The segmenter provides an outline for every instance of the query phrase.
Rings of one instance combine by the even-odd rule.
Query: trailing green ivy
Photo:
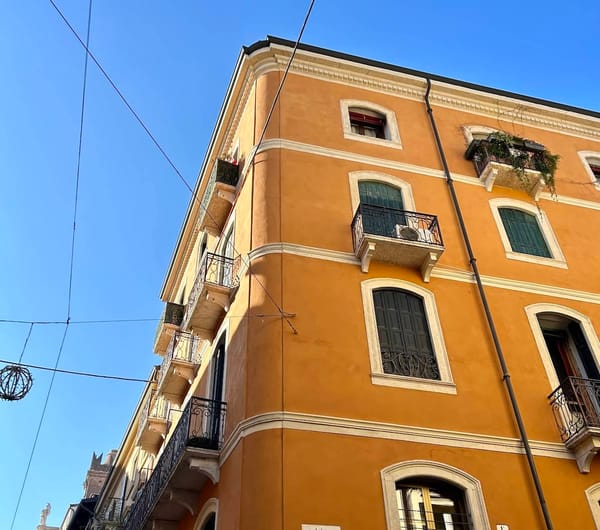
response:
[[[531,187],[531,181],[525,170],[535,170],[541,173],[544,183],[552,195],[556,196],[555,181],[555,174],[560,156],[552,154],[542,145],[527,139],[512,135],[502,131],[490,133],[485,141],[480,141],[475,150],[474,157],[481,157],[492,156],[503,163],[510,164],[524,189],[528,191]]]

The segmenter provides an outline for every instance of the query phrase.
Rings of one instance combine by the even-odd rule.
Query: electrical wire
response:
[[[20,361],[16,363],[5,359],[0,359],[0,363],[23,366],[23,367],[36,369],[58,373],[63,373],[65,374],[82,376],[94,378],[106,379],[122,381],[137,382],[148,383],[153,381],[151,380],[119,376],[114,376],[103,374],[62,369],[54,368],[31,364],[22,363]]]
[[[33,328],[34,324],[32,323],[31,322],[29,330],[24,343],[19,359],[18,364],[21,364],[22,359],[28,344]]]
[[[72,296],[72,286],[74,267],[74,257],[78,198],[81,154],[83,134],[85,103],[85,98],[87,82],[87,68],[88,62],[86,53],[83,76],[78,150],[74,200],[74,209],[69,267],[67,301],[67,317],[63,335],[60,344],[56,358],[54,368],[56,371],[61,358],[69,326]],[[36,451],[38,441],[57,372],[53,371],[49,386],[47,392],[31,450],[12,519],[10,529],[13,530],[25,487],[27,483],[32,461]],[[92,6],[92,0],[89,0],[86,43],[89,47],[89,42],[91,26]],[[33,326],[31,323],[30,332]]]
[[[94,324],[117,323],[146,322],[159,322],[163,319],[157,318],[138,318],[136,319],[112,319],[90,320],[80,320],[76,321],[70,320],[68,323],[66,320],[62,321],[34,321],[24,320],[0,319],[0,323],[21,324],[50,325],[63,325],[67,323],[71,325],[84,324]]]
[[[196,193],[153,134],[126,98],[89,48],[89,43],[85,43],[53,0],[48,0],[64,22],[99,69],[102,74],[112,87],[139,124],[147,134],[156,147],[192,195],[191,200],[197,202],[199,206],[210,219],[215,222],[214,218],[198,198]],[[294,47],[273,101],[258,143],[251,156],[250,161],[253,161],[255,154],[263,139],[268,125],[279,97],[296,52],[307,24],[314,5],[315,0],[311,0],[310,4]],[[297,335],[297,330],[290,321],[288,313],[283,310],[260,280],[254,275],[255,280],[263,290],[291,329],[293,333]],[[248,260],[233,246],[233,250],[247,267],[249,274],[253,275]]]

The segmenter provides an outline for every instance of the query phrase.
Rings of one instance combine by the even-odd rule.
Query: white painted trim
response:
[[[352,99],[344,99],[340,101],[343,134],[344,138],[398,149],[402,149],[402,145],[395,115],[395,113],[389,109],[378,104],[368,101]],[[356,107],[374,111],[385,116],[386,121],[385,130],[385,134],[386,138],[375,138],[362,135],[352,132],[349,114],[349,108]]]
[[[203,525],[205,524],[209,516],[213,513],[215,514],[215,528],[218,528],[218,504],[219,502],[217,498],[212,497],[205,502],[196,519],[194,530],[202,530]]]
[[[589,291],[584,291],[537,283],[492,276],[482,275],[481,278],[484,285],[491,287],[552,297],[595,304],[600,304],[600,294]],[[331,250],[289,243],[271,243],[256,248],[248,254],[250,262],[261,257],[272,254],[286,254],[346,264],[355,266],[360,264],[360,260],[352,253]],[[475,283],[473,273],[468,270],[459,270],[436,266],[431,275],[434,278],[470,283]]]
[[[469,449],[521,455],[525,454],[522,443],[519,439],[500,436],[405,425],[348,418],[283,411],[274,411],[253,416],[240,422],[226,440],[223,446],[220,459],[221,465],[229,457],[241,439],[258,432],[276,429],[284,429],[381,439]],[[532,451],[535,456],[573,460],[574,456],[565,448],[564,443],[530,440]]]
[[[273,149],[285,149],[297,152],[338,159],[387,168],[436,178],[445,179],[445,175],[443,171],[427,167],[404,163],[394,160],[385,159],[363,155],[357,153],[328,148],[320,146],[282,139],[271,139],[263,141],[256,153],[259,153]],[[560,195],[554,196],[547,192],[541,192],[538,198],[558,203],[595,210],[600,210],[600,201],[593,201]],[[460,183],[485,188],[481,180],[473,175],[469,176],[456,173],[451,173],[453,180]]]
[[[371,380],[373,384],[389,386],[396,386],[418,390],[456,394],[456,388],[453,382],[450,366],[445,346],[440,322],[436,307],[434,294],[430,291],[413,283],[393,278],[375,278],[361,282],[361,289],[371,370]],[[440,382],[432,380],[389,374],[384,373],[382,362],[373,297],[373,290],[381,288],[394,288],[414,293],[422,298],[426,315],[430,336],[440,375]]]
[[[465,138],[467,147],[473,140],[475,134],[486,135],[499,131],[498,130],[487,126],[477,125],[463,125],[462,128]]]
[[[440,462],[421,460],[413,460],[394,464],[381,470],[381,475],[385,512],[388,530],[402,530],[396,494],[396,482],[414,477],[429,477],[452,484],[463,490],[467,511],[470,515],[474,530],[490,530],[481,483],[474,477],[459,469]]]
[[[594,151],[578,151],[578,155],[581,160],[587,175],[596,190],[600,190],[600,182],[596,178],[593,173],[590,167],[590,158],[597,162],[598,165],[600,165],[600,152]]]
[[[570,318],[580,324],[585,338],[595,360],[597,366],[600,367],[600,343],[592,322],[590,318],[586,315],[569,307],[548,303],[537,303],[525,307],[525,311],[543,364],[549,381],[549,391],[551,392],[559,386],[560,382],[557,375],[538,320],[539,313],[553,313]]]
[[[513,199],[503,198],[494,198],[489,201],[490,208],[500,236],[505,252],[506,258],[567,269],[567,265],[555,235],[551,227],[548,219],[544,212],[536,206],[526,202]],[[551,254],[552,258],[537,256],[513,251],[504,224],[501,219],[499,209],[501,208],[510,208],[520,210],[535,217],[541,232]]]
[[[600,483],[596,483],[585,490],[586,498],[590,507],[596,530],[600,530]]]
[[[401,190],[404,209],[410,211],[416,211],[414,199],[411,184],[397,177],[376,171],[370,171],[362,170],[360,171],[354,171],[349,173],[349,180],[351,199],[351,204],[352,210],[351,215],[353,216],[357,209],[360,202],[359,185],[359,181],[370,181],[379,182],[391,185]]]

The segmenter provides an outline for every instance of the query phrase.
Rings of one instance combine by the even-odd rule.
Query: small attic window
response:
[[[386,139],[386,116],[378,112],[367,109],[355,107],[349,107],[349,115],[352,133],[374,138]]]

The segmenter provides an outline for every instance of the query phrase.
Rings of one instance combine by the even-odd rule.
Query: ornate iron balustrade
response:
[[[553,414],[562,440],[566,442],[584,429],[593,428],[600,428],[600,381],[575,377],[568,377],[561,385],[550,394],[549,399]]]
[[[214,191],[214,189],[217,183],[222,183],[236,187],[239,179],[239,166],[230,162],[224,160],[218,159],[215,164],[211,174],[203,197],[201,203],[201,208],[203,212],[206,212],[207,206]]]
[[[177,303],[167,302],[163,311],[160,322],[157,328],[155,335],[154,344],[158,342],[159,337],[163,331],[163,324],[171,324],[178,327],[180,326],[182,322],[185,309],[185,306]]]
[[[151,394],[146,400],[140,415],[138,426],[138,431],[137,435],[138,439],[145,428],[149,417],[162,419],[166,420],[168,413],[168,401],[162,396],[153,391]]]
[[[473,161],[478,175],[482,174],[489,162],[495,162],[511,166],[513,165],[513,159],[518,158],[524,169],[536,171],[539,171],[543,164],[542,154],[544,150],[543,146],[529,141],[521,146],[515,145],[506,148],[506,156],[500,156],[493,154],[491,141],[483,139],[473,140],[465,153],[466,158]]]
[[[189,296],[188,302],[184,312],[183,324],[184,328],[189,321],[191,314],[195,307],[199,296],[206,284],[210,284],[230,288],[238,287],[239,282],[240,256],[233,258],[228,257],[214,253],[206,252],[201,260],[199,270]]]
[[[113,530],[122,527],[124,512],[124,504],[122,498],[106,498],[101,506],[97,505],[94,512],[94,516],[90,520],[86,526],[86,530],[102,530],[109,529]]]
[[[223,440],[223,435],[226,403],[197,397],[192,397],[184,409],[177,425],[148,481],[143,488],[137,500],[130,511],[124,526],[124,530],[141,530],[166,487],[172,475],[182,458],[187,447],[193,447],[216,450],[220,450]]]
[[[400,520],[400,529],[405,530],[447,529],[458,530],[473,530],[473,526],[469,519],[468,514],[457,512],[434,512],[422,510],[408,510],[404,509],[399,512]]]
[[[355,250],[359,246],[365,234],[375,235],[419,243],[425,243],[443,247],[443,242],[437,216],[404,210],[371,205],[361,203],[358,207],[352,222],[352,229]]]
[[[178,331],[173,335],[161,366],[157,384],[157,388],[161,388],[165,378],[173,361],[173,360],[186,362],[193,364],[199,365],[201,361],[198,345],[200,341],[199,337],[195,336],[190,333]]]

